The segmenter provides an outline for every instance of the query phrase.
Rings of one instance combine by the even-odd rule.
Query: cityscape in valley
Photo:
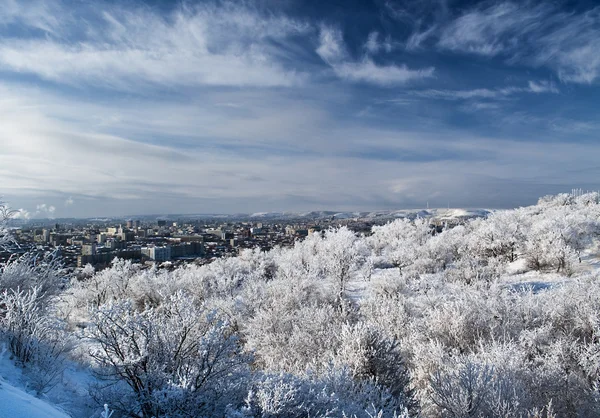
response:
[[[600,0],[342,0],[0,0],[0,418],[600,418]]]
[[[238,255],[241,250],[258,248],[263,251],[268,251],[276,247],[291,247],[297,241],[313,233],[344,226],[359,234],[370,234],[373,226],[382,225],[399,218],[415,219],[419,217],[427,220],[431,228],[440,232],[445,228],[455,226],[470,219],[488,216],[489,210],[437,209],[366,212],[259,213],[250,215],[209,215],[154,217],[145,216],[137,219],[64,219],[60,220],[48,219],[31,222],[10,222],[14,227],[14,242],[0,252],[0,260],[5,262],[15,255],[36,252],[42,254],[50,252],[60,259],[63,266],[71,270],[89,265],[98,270],[109,266],[115,258],[130,260],[138,263],[150,265],[164,263],[171,268],[180,264],[192,262],[201,265],[219,258]]]

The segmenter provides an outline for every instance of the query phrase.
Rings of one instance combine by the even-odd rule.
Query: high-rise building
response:
[[[167,261],[171,259],[171,247],[167,246],[161,247],[152,246],[150,247],[146,247],[141,249],[142,254],[152,260],[157,261]]]
[[[192,257],[196,257],[200,256],[204,254],[204,247],[202,243],[197,241],[192,241],[190,242],[186,242],[171,246],[171,258]]]
[[[171,259],[171,248],[170,246],[166,246],[164,247],[154,247],[154,257],[153,259],[157,261],[167,261]]]
[[[124,231],[117,236],[123,241],[127,242],[130,241],[134,241],[135,239],[135,233],[130,231]]]
[[[99,233],[96,238],[98,243],[100,244],[104,244],[105,243],[107,238],[107,234],[105,233]]]
[[[93,244],[86,244],[82,245],[81,255],[96,255],[97,251],[96,243],[91,243]]]

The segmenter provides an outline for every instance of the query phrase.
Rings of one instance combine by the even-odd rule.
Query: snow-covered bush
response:
[[[417,260],[420,250],[432,236],[432,231],[427,220],[419,218],[413,221],[406,219],[398,219],[386,225],[373,227],[373,234],[369,238],[369,242],[376,256],[381,256],[385,262],[390,263],[401,270],[410,266]]]
[[[368,325],[362,321],[352,326],[346,324],[341,328],[339,349],[335,354],[332,362],[342,368],[346,368],[356,381],[369,382],[385,389],[406,407],[414,408],[415,405],[411,388],[410,376],[400,349],[398,340],[385,334],[373,325]]]
[[[94,311],[88,331],[89,337],[93,343],[91,355],[99,368],[99,374],[106,385],[100,384],[97,389],[98,400],[109,399],[114,408],[124,413],[146,417],[161,416],[209,416],[222,415],[227,405],[241,403],[245,395],[245,382],[248,377],[248,357],[240,353],[240,343],[228,324],[214,312],[207,312],[193,299],[181,291],[168,298],[160,307],[137,311],[130,300],[107,303]]]
[[[96,308],[108,302],[131,297],[129,290],[129,286],[133,276],[139,272],[139,267],[133,264],[128,260],[114,259],[110,268],[98,272],[90,277],[83,280],[79,280],[74,283],[71,290],[73,307],[87,310],[89,307]]]
[[[454,417],[463,417],[484,416],[485,401],[490,391],[493,371],[486,365],[482,365],[468,361],[455,364],[449,364],[442,369],[438,370],[431,375],[430,383],[431,391],[431,398],[434,404],[438,406],[442,411],[443,415]]]
[[[60,378],[64,369],[65,357],[71,348],[71,339],[67,333],[63,323],[53,316],[40,296],[40,289],[36,287],[26,290],[4,290],[0,295],[0,333],[7,340],[10,351],[27,372],[31,386],[38,393],[43,393],[51,388]]]
[[[13,240],[8,224],[9,220],[15,215],[16,211],[10,209],[10,207],[4,202],[0,201],[0,249],[4,248],[8,244],[12,242]]]
[[[255,353],[257,363],[263,369],[275,372],[304,373],[308,368],[315,373],[319,373],[328,366],[330,358],[339,346],[339,334],[345,320],[340,311],[331,305],[322,307],[307,305],[294,309],[278,306],[258,311],[254,317],[247,322],[244,332],[247,348]]]
[[[35,296],[43,303],[46,303],[48,299],[58,294],[64,286],[65,282],[60,260],[55,253],[41,254],[30,252],[20,257],[12,259],[8,262],[0,267],[0,290],[12,290],[16,291],[36,288]]]
[[[380,387],[365,381],[356,381],[346,369],[330,368],[319,376],[307,376],[299,377],[288,374],[266,374],[258,376],[255,380],[250,390],[240,417],[341,417],[373,418],[372,417],[406,418],[410,416],[406,405],[399,399]]]

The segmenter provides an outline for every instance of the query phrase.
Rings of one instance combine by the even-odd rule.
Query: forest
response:
[[[104,417],[316,417],[532,417],[600,417],[600,197],[596,192],[580,195],[562,194],[541,198],[535,206],[495,211],[485,218],[472,220],[438,231],[425,219],[398,219],[361,236],[342,226],[312,235],[290,247],[267,251],[245,250],[237,257],[219,259],[205,266],[188,265],[175,269],[147,268],[116,258],[111,267],[97,272],[89,265],[72,277],[64,276],[59,259],[26,255],[0,267],[0,346],[22,372],[21,381],[36,396],[58,404],[71,416]],[[12,239],[5,219],[1,233],[3,242]]]

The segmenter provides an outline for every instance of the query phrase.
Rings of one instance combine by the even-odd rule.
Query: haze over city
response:
[[[534,203],[539,196],[582,188],[596,191],[600,172],[598,135],[599,11],[594,2],[548,3],[544,2],[380,1],[323,2],[319,1],[194,2],[150,1],[105,2],[4,0],[0,13],[0,176],[3,198],[24,217],[77,217],[159,213],[223,213],[295,210],[366,210],[425,207],[470,207],[503,208]]]

